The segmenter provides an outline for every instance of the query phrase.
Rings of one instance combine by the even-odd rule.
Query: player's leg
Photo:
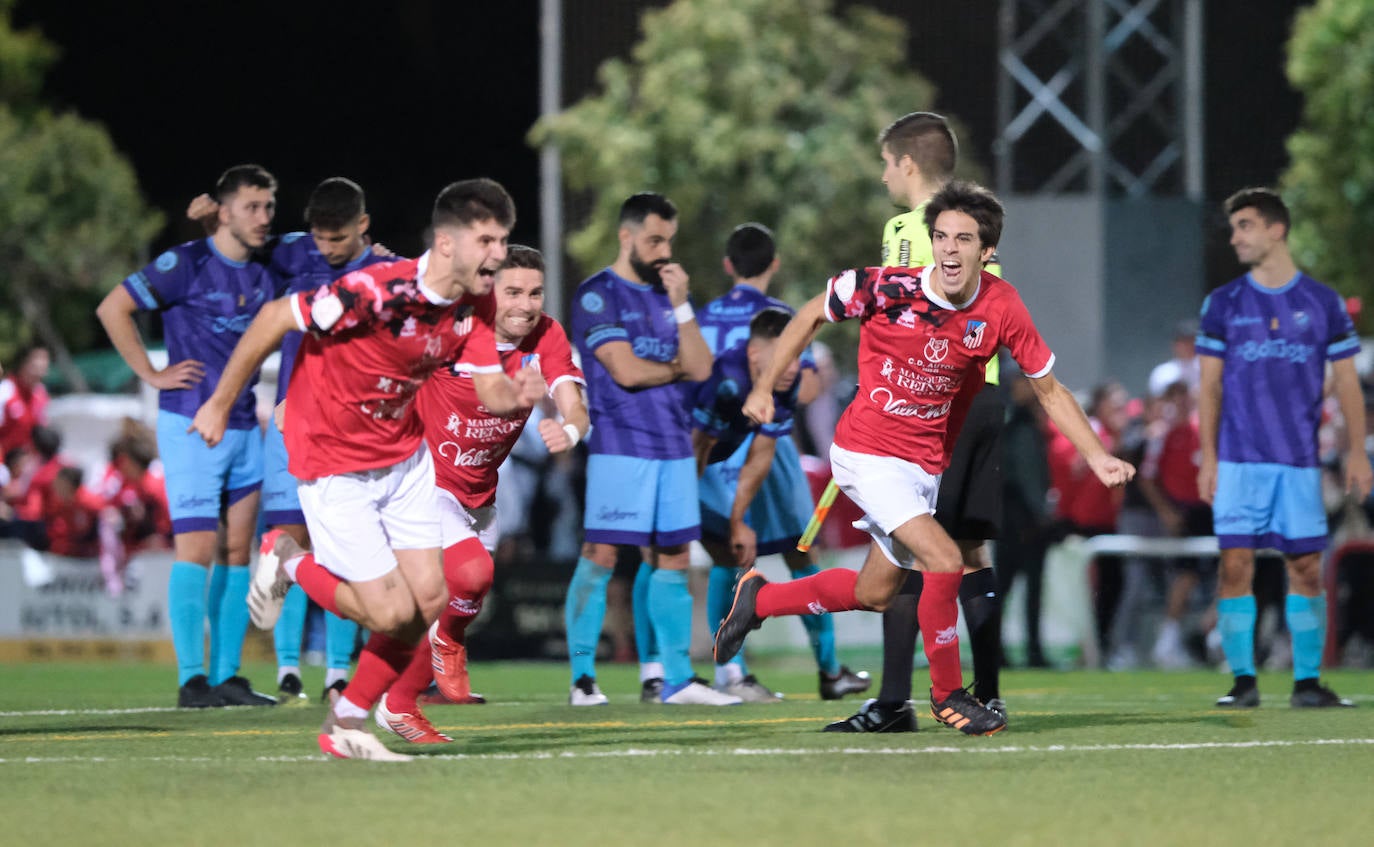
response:
[[[477,520],[445,490],[439,496],[444,540],[443,569],[448,602],[430,631],[433,675],[441,693],[452,702],[469,702],[471,690],[467,669],[466,629],[481,611],[483,602],[492,585],[494,569],[491,554],[479,535]],[[425,685],[419,685],[402,702],[408,708]],[[495,511],[487,508],[483,520],[491,522]]]
[[[664,668],[657,638],[654,631],[650,610],[649,597],[653,573],[653,550],[647,546],[638,546],[639,558],[631,588],[630,609],[641,686],[640,701],[646,703],[660,703],[664,681]]]
[[[247,602],[250,574],[248,563],[256,534],[259,493],[255,483],[251,488],[230,489],[225,522],[226,560],[228,565],[216,627],[212,627],[211,636],[214,640],[215,666],[212,670],[211,680],[226,705],[276,705],[276,698],[253,690],[249,680],[239,674],[243,644],[250,618]],[[243,434],[250,435],[257,444],[257,432]]]
[[[157,437],[159,452],[167,469],[166,484],[174,537],[174,560],[168,582],[169,619],[178,666],[178,706],[186,708],[202,708],[222,705],[221,699],[211,688],[206,661],[205,638],[211,565],[216,553],[222,474],[211,451],[197,435],[187,435],[188,417],[162,411],[157,419]]]
[[[813,576],[821,572],[812,551],[802,552],[795,547],[812,514],[814,506],[795,442],[789,434],[776,439],[773,464],[747,516],[747,522],[756,531],[758,555],[781,553],[793,581]],[[855,673],[841,664],[836,650],[833,618],[829,615],[805,615],[800,617],[817,664],[819,693],[822,699],[838,699],[848,694],[866,691],[871,683],[866,672]]]
[[[905,578],[899,568],[871,567],[872,555],[858,574],[846,568],[834,568],[788,583],[770,583],[754,568],[741,576],[731,609],[715,636],[716,661],[729,661],[741,647],[748,632],[759,627],[764,618],[781,615],[819,614],[860,609],[882,611],[901,586]],[[894,458],[856,453],[831,445],[831,463],[837,485],[864,511],[866,517],[860,523],[878,545],[890,547],[894,543],[888,532],[920,513],[928,515],[933,509],[939,479],[911,463]],[[899,560],[889,549],[885,555],[895,565]]]
[[[959,588],[963,577],[963,557],[958,546],[928,513],[910,519],[893,532],[892,552],[898,555],[893,564],[917,562],[924,568],[922,590],[917,610],[919,626],[924,634],[923,647],[930,666],[931,690],[931,713],[936,720],[968,734],[981,735],[993,734],[1005,728],[1006,720],[1002,714],[984,704],[963,688],[957,629]]]
[[[1285,602],[1286,619],[1292,641],[1294,684],[1289,704],[1296,708],[1353,706],[1354,702],[1340,697],[1320,683],[1321,660],[1326,636],[1327,609],[1322,578],[1322,554],[1327,542],[1327,523],[1320,490],[1320,470],[1316,468],[1286,468],[1281,473],[1280,499],[1275,511],[1275,531],[1279,541],[1274,545],[1285,553],[1288,579],[1288,592]]]
[[[654,490],[648,460],[625,456],[593,454],[588,457],[582,554],[570,581],[565,606],[565,625],[569,648],[571,678],[570,703],[574,705],[601,705],[607,701],[596,683],[595,660],[606,612],[606,590],[614,571],[616,560],[616,544],[648,545],[652,528],[652,510],[646,507]]]
[[[700,538],[699,505],[695,459],[689,457],[673,460],[657,460],[652,463],[655,487],[651,501],[653,512],[653,567],[648,594],[650,618],[664,669],[664,684],[660,702],[671,705],[734,705],[742,702],[739,697],[714,690],[696,675],[691,663],[690,650],[694,604],[688,585],[689,543]]]
[[[729,545],[729,515],[732,509],[736,490],[735,481],[747,455],[752,438],[748,438],[734,453],[723,461],[707,465],[698,481],[698,493],[700,504],[701,543],[713,561],[709,571],[705,606],[708,631],[714,633],[728,612],[733,601],[735,585],[740,573]],[[742,651],[728,662],[715,664],[714,687],[749,701],[758,700],[776,700],[771,691],[753,681],[745,683],[749,673]]]
[[[309,549],[308,535],[297,495],[297,482],[287,471],[287,456],[282,433],[274,424],[268,424],[263,436],[263,472],[261,525],[269,529],[278,529],[290,536],[304,549]],[[309,702],[303,688],[300,664],[300,655],[309,604],[308,598],[299,586],[292,586],[283,602],[281,613],[273,630],[274,650],[277,662],[278,704],[295,705]]]
[[[1249,708],[1260,704],[1255,675],[1254,636],[1257,613],[1253,589],[1255,548],[1261,545],[1269,525],[1276,478],[1257,466],[1238,463],[1222,462],[1218,464],[1217,487],[1213,502],[1214,525],[1221,550],[1218,575],[1217,628],[1221,634],[1222,648],[1234,679],[1233,688],[1215,703],[1220,707]]]

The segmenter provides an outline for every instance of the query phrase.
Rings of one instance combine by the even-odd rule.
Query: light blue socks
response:
[[[595,657],[601,634],[606,610],[606,591],[613,572],[584,557],[579,559],[569,586],[565,606],[565,623],[573,683],[583,675],[595,678]]]
[[[1240,597],[1219,599],[1218,604],[1218,628],[1220,632],[1223,651],[1234,676],[1255,676],[1254,651],[1254,635],[1257,613],[1255,599],[1252,594]]]

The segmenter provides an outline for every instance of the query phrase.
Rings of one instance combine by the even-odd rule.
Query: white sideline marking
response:
[[[421,756],[415,761],[459,761],[528,760],[672,757],[855,755],[864,756],[950,754],[1077,753],[1132,751],[1184,751],[1208,749],[1245,749],[1313,746],[1331,746],[1374,745],[1374,738],[1330,739],[1134,744],[1068,745],[1017,745],[989,747],[864,748],[806,749],[766,748],[737,748],[717,751],[689,749],[629,749],[618,751],[543,751],[503,754],[446,754]],[[226,758],[184,756],[123,757],[93,756],[0,758],[0,764],[30,764],[156,762],[187,763],[222,762]],[[260,762],[292,763],[330,761],[330,757],[322,755],[302,756],[259,756],[254,759]]]

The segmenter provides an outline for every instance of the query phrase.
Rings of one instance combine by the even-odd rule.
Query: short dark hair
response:
[[[499,270],[519,268],[536,270],[542,273],[547,269],[542,255],[539,250],[525,245],[512,244],[507,247],[507,256],[500,266]]]
[[[64,466],[57,471],[57,476],[65,481],[75,489],[79,489],[84,481],[84,472],[81,468],[73,466]]]
[[[48,345],[39,340],[35,340],[27,343],[17,350],[12,359],[12,365],[11,370],[17,370],[22,367],[35,352],[42,351],[47,352],[51,357],[51,350]]]
[[[31,439],[36,453],[45,461],[49,460],[56,456],[62,445],[62,435],[60,431],[50,426],[44,425],[36,425],[31,432]]]
[[[667,221],[674,220],[678,213],[676,206],[664,195],[652,192],[639,192],[624,200],[620,210],[618,222],[620,226],[632,225],[640,227],[651,213]]]
[[[738,276],[745,279],[756,277],[765,272],[772,263],[776,255],[776,247],[772,232],[765,226],[759,223],[750,222],[737,226],[731,233],[727,241],[726,254]]]
[[[432,227],[453,226],[466,227],[479,222],[494,221],[506,229],[514,228],[516,217],[514,201],[504,187],[497,182],[488,178],[476,178],[454,182],[445,187],[436,198],[432,215]]]
[[[224,203],[244,187],[252,187],[274,191],[278,188],[277,181],[271,173],[258,164],[243,164],[231,167],[221,174],[215,185],[215,197],[218,202]]]
[[[942,212],[954,210],[967,214],[977,222],[980,241],[983,247],[996,247],[1000,240],[1005,215],[1005,211],[999,199],[989,189],[969,181],[958,180],[947,184],[933,195],[926,205],[924,213],[924,220],[928,233],[933,233],[935,222]]]
[[[958,152],[957,139],[943,116],[929,112],[912,112],[899,118],[886,127],[879,135],[879,143],[888,149],[896,161],[908,155],[925,176],[937,181],[944,181],[950,178],[957,164]]]
[[[767,307],[754,315],[749,324],[750,333],[749,340],[771,340],[779,337],[792,318],[792,314],[784,309],[773,307]]]
[[[1240,190],[1226,199],[1224,206],[1228,218],[1244,208],[1254,208],[1262,220],[1267,224],[1281,223],[1284,228],[1284,238],[1286,238],[1291,225],[1289,210],[1279,194],[1273,189],[1262,187],[1252,187]]]
[[[312,192],[307,202],[304,217],[307,226],[326,230],[338,230],[358,219],[365,211],[365,196],[362,188],[352,180],[342,177],[331,177],[321,182]]]
[[[121,436],[110,445],[110,453],[112,461],[120,456],[124,456],[142,469],[147,470],[156,458],[157,453],[155,444],[151,443],[149,438],[130,433]]]

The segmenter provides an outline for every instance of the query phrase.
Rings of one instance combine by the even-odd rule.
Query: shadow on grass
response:
[[[1217,715],[1198,712],[1156,713],[1146,712],[1116,712],[1077,712],[1052,715],[1039,715],[1018,717],[1013,713],[1010,718],[1008,729],[1017,735],[1099,727],[1127,726],[1132,727],[1173,724],[1195,726],[1204,725],[1244,727],[1251,725],[1253,721],[1237,722],[1234,715]]]

